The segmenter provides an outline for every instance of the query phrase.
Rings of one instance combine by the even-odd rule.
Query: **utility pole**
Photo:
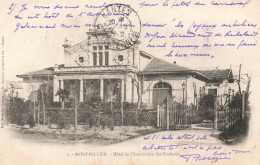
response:
[[[242,64],[240,64],[239,69],[239,73],[238,84],[240,97],[242,97],[241,86],[240,86],[241,72],[241,68]]]
[[[44,98],[44,93],[43,92],[44,90],[43,89],[41,90],[42,96],[42,103],[43,113],[43,117],[44,121],[43,119],[43,125],[45,125],[45,111]]]
[[[218,100],[217,96],[214,96],[214,105],[213,114],[214,118],[213,123],[213,130],[217,130],[218,126],[217,125],[218,121],[217,114],[217,107],[218,105],[217,100]]]
[[[1,128],[4,128],[4,110],[6,109],[5,104],[5,92],[2,96],[2,103],[1,116]],[[4,93],[4,90],[3,91]]]
[[[38,119],[37,125],[38,123],[38,129],[39,127],[39,122],[40,118],[39,120],[40,114],[39,110],[40,112],[40,104],[38,102],[38,116],[37,114],[38,118],[37,121]]]
[[[33,115],[34,123],[36,121],[36,117],[35,108],[35,98],[34,85],[32,85],[32,89],[33,99]]]

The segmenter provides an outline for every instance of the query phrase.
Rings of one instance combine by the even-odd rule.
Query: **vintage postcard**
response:
[[[94,1],[88,0],[6,0],[0,2],[1,72],[1,96],[0,165],[54,165],[58,164],[71,165],[81,164],[98,165],[154,165],[163,164],[168,165],[179,164],[237,164],[260,165],[260,124],[259,120],[260,58],[259,36],[260,20],[260,0],[252,0],[113,0],[109,1],[101,0]]]

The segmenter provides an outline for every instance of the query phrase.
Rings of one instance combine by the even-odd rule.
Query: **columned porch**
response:
[[[104,102],[127,102],[125,101],[132,102],[133,100],[133,90],[128,90],[133,88],[132,79],[124,75],[77,75],[79,76],[71,75],[71,76],[68,75],[64,76],[55,76],[54,81],[54,102],[60,102],[59,96],[56,96],[56,94],[59,89],[63,89],[67,90],[69,94],[65,97],[65,102],[74,102],[76,101],[81,102],[85,102],[92,98],[99,99]]]

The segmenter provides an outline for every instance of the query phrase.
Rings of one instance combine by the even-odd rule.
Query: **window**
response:
[[[99,52],[99,65],[102,66],[103,64],[103,52]]]
[[[155,83],[154,88],[162,88],[171,89],[171,85],[167,84],[169,83],[162,82],[160,82],[156,84]]]
[[[93,65],[96,66],[97,66],[97,53],[95,51],[93,54]]]
[[[217,89],[208,89],[208,95],[217,95]]]
[[[120,62],[124,60],[124,59],[123,55],[118,55],[118,61]]]
[[[96,46],[93,46],[93,65],[95,66],[99,65],[100,66],[105,65],[109,65],[109,53],[108,49],[109,49],[108,45],[100,45]]]
[[[105,65],[109,65],[109,59],[108,52],[105,52]]]
[[[82,63],[84,62],[84,57],[79,57],[79,62]]]

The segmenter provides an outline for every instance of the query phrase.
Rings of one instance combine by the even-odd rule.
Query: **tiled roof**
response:
[[[17,75],[17,77],[23,77],[36,76],[40,75],[42,76],[47,75],[45,76],[50,75],[50,76],[53,75],[54,71],[54,67],[49,67],[47,68],[46,68],[39,70],[26,73],[21,75]],[[65,66],[63,65],[59,65],[59,67]]]
[[[172,72],[187,71],[191,71],[191,69],[181,66],[180,66],[176,64],[170,63],[161,59],[157,58],[154,57],[151,61],[143,70],[144,74],[146,72]]]
[[[213,69],[215,70],[200,70],[199,72],[206,76],[207,77],[212,80],[228,79],[233,79],[233,77],[232,73],[230,69],[221,69],[223,70],[217,69]]]

